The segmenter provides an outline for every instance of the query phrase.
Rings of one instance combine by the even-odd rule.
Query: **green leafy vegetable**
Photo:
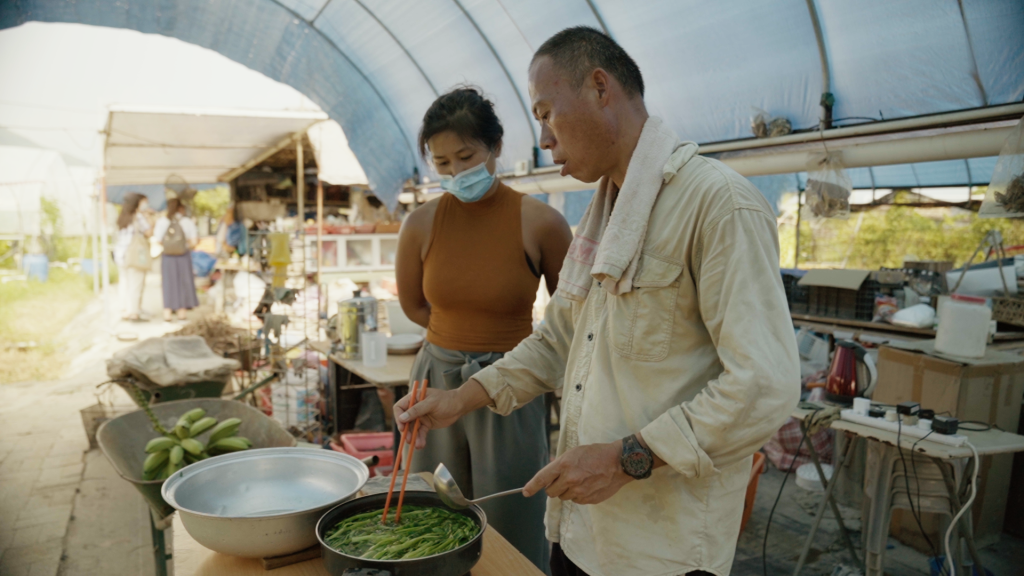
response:
[[[430,507],[405,506],[402,510],[402,524],[394,524],[393,516],[389,516],[385,525],[381,523],[383,509],[362,513],[341,521],[327,532],[325,540],[333,548],[347,555],[369,559],[382,560],[415,559],[442,553],[459,547],[471,541],[481,530],[471,518],[446,509]]]

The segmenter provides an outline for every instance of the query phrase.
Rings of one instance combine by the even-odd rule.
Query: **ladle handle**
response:
[[[525,487],[515,489],[492,494],[484,497],[469,501],[470,503],[475,504],[479,504],[486,501],[496,498],[518,493],[522,493],[524,491]]]

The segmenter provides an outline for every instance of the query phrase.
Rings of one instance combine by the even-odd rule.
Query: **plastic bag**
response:
[[[766,111],[756,107],[752,107],[753,114],[751,118],[751,131],[756,138],[765,138],[781,136],[792,133],[792,124],[786,117],[771,117]]]
[[[752,107],[753,113],[751,120],[751,131],[756,138],[764,138],[768,137],[768,124],[770,119],[768,113],[760,108]]]
[[[1010,133],[1002,148],[979,212],[979,217],[987,218],[1004,217],[1024,217],[1024,117]]]
[[[915,328],[930,328],[933,326],[936,314],[934,309],[930,306],[926,304],[918,304],[918,305],[903,309],[895,313],[890,320],[891,324]]]
[[[805,204],[811,216],[822,218],[849,218],[850,210],[849,200],[852,189],[852,181],[846,172],[838,155],[828,154],[816,165],[818,169],[808,172]]]
[[[894,314],[899,310],[897,300],[894,296],[876,295],[873,322],[889,322]]]

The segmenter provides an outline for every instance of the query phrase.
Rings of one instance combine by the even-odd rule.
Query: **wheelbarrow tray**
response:
[[[164,480],[143,480],[143,463],[147,455],[144,450],[147,443],[160,435],[154,430],[145,411],[141,409],[104,422],[97,432],[97,441],[102,451],[120,476],[134,485],[148,502],[158,517],[162,519],[174,512],[173,508],[162,499],[161,490]],[[297,445],[295,438],[276,421],[249,405],[236,401],[213,398],[197,398],[185,400],[163,402],[149,407],[166,429],[172,429],[181,415],[195,408],[203,408],[207,415],[221,420],[236,417],[243,420],[237,435],[247,437],[253,444],[253,448],[290,447]]]

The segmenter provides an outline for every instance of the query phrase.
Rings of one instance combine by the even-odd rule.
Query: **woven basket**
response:
[[[995,297],[991,299],[993,303],[992,317],[999,322],[1011,324],[1018,326],[1024,327],[1024,299],[1013,297]]]

